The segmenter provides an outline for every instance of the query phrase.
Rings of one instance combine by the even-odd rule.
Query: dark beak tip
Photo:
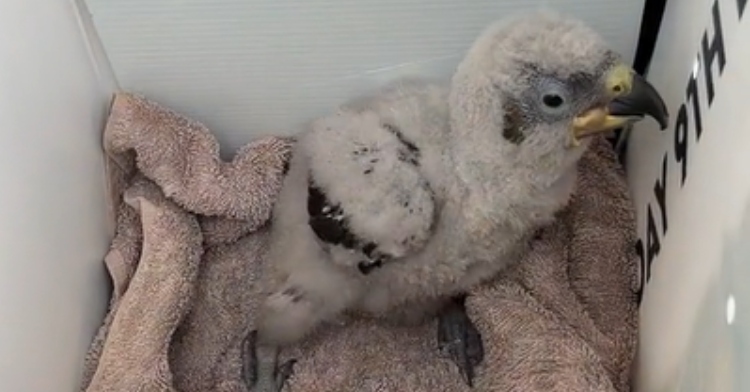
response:
[[[660,93],[647,79],[640,75],[639,75],[638,80],[639,86],[642,94],[641,99],[647,101],[651,100],[652,104],[651,108],[656,110],[645,110],[647,114],[649,114],[659,123],[661,130],[665,130],[669,125],[670,115],[667,106]],[[646,105],[646,109],[650,105]]]
[[[634,116],[642,119],[646,116],[652,117],[659,125],[662,131],[666,129],[669,125],[670,117],[667,106],[658,90],[641,75],[635,74],[634,82],[632,91],[628,95],[614,100],[610,105],[610,113],[615,115]]]
[[[661,131],[662,130],[664,130],[668,128],[670,119],[670,115],[668,109],[666,105],[663,101],[660,100],[661,105],[661,109],[659,113],[659,115],[654,117],[657,122],[659,123]]]
[[[666,115],[663,119],[659,120],[660,128],[662,131],[667,129],[669,125],[669,117],[667,116]]]

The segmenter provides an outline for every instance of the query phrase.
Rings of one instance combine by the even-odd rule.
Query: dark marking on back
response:
[[[358,240],[348,228],[347,220],[340,206],[331,203],[327,198],[320,188],[319,189],[311,180],[308,187],[308,195],[307,206],[309,217],[308,223],[320,240],[329,244],[342,246],[348,249],[355,249],[359,248]]]
[[[363,253],[369,257],[372,257],[373,253],[376,249],[377,245],[371,242],[367,244],[362,248]]]
[[[378,259],[373,262],[362,261],[358,264],[358,268],[363,275],[367,275],[373,271],[373,270],[382,266],[382,259]]]
[[[405,148],[405,150],[399,150],[398,154],[398,158],[400,161],[409,163],[418,167],[421,154],[421,152],[418,147],[404,136],[401,130],[392,124],[384,123],[382,126],[396,137]]]
[[[396,136],[402,144],[404,144],[410,152],[417,154],[420,152],[418,148],[415,144],[408,140],[406,138],[403,134],[400,129],[395,126],[391,124],[386,123],[382,125],[384,128]]]
[[[358,268],[364,274],[370,273],[374,269],[380,267],[384,261],[391,258],[390,256],[379,252],[377,248],[377,244],[357,237],[349,228],[349,220],[340,205],[332,203],[318,186],[310,178],[308,188],[307,208],[309,217],[308,224],[319,240],[326,244],[340,246],[346,249],[362,252],[368,259],[359,263]]]

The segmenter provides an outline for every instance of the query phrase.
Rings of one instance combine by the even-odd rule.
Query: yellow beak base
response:
[[[580,139],[599,133],[610,131],[623,126],[628,122],[628,117],[623,117],[610,115],[607,106],[605,105],[600,107],[595,107],[584,112],[575,117],[570,129],[570,146],[575,147],[580,146]],[[612,99],[629,94],[632,90],[633,78],[633,72],[631,68],[625,65],[618,65],[609,72],[604,83],[607,95]]]

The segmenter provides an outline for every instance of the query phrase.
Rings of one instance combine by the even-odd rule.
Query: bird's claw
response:
[[[462,299],[458,299],[452,303],[441,312],[438,317],[438,346],[441,353],[457,365],[460,373],[467,385],[473,388],[475,369],[484,359],[484,349],[481,335],[466,313]]]
[[[272,378],[264,377],[259,374],[259,363],[257,353],[257,331],[251,331],[244,340],[242,346],[242,374],[247,390],[253,392],[281,392],[285,386],[287,381],[294,373],[294,365],[298,362],[294,359],[290,359],[280,365],[274,360],[274,373]]]
[[[294,373],[294,367],[297,361],[296,359],[290,359],[277,367],[275,376],[276,386],[276,392],[281,392],[285,385],[287,381]]]

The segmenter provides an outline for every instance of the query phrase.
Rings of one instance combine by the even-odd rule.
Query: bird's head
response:
[[[458,137],[475,139],[487,150],[497,147],[499,153],[534,159],[545,159],[549,162],[575,161],[588,144],[589,136],[621,127],[650,115],[665,129],[668,122],[667,109],[659,93],[646,80],[635,73],[604,41],[595,31],[578,20],[548,10],[524,15],[489,27],[472,45],[453,78],[450,97],[452,122]]]

